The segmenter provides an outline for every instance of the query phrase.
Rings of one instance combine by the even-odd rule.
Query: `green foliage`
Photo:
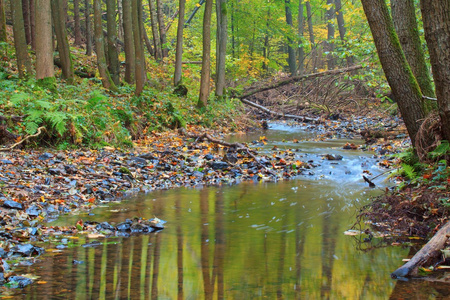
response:
[[[449,141],[445,140],[443,140],[433,151],[428,153],[428,156],[433,160],[438,160],[442,158],[448,156],[446,157],[450,156],[450,145]]]

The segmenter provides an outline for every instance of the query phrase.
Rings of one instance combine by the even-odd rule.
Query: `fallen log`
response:
[[[320,118],[312,118],[303,116],[288,114],[281,113],[273,111],[263,106],[245,99],[240,99],[242,103],[249,105],[272,115],[283,118],[294,119],[299,120],[303,122],[318,122]]]
[[[444,247],[447,241],[450,236],[450,220],[431,238],[429,242],[422,247],[409,261],[399,268],[390,274],[393,279],[405,277],[417,274],[418,268],[425,265],[430,265],[442,255],[441,251]]]
[[[0,148],[0,152],[5,152],[10,151],[27,140],[31,138],[39,136],[42,132],[46,130],[45,127],[39,127],[36,133],[32,135],[28,135],[26,136],[22,139],[11,146],[6,148]]]
[[[321,72],[304,75],[294,76],[288,78],[260,88],[246,92],[246,93],[237,97],[241,100],[257,93],[273,89],[289,84],[305,80],[310,79],[331,75],[335,75],[349,72],[357,70],[364,67],[361,65],[356,65],[351,67],[340,69],[332,70]]]

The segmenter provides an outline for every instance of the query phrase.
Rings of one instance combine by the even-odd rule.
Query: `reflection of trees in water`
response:
[[[338,224],[337,220],[334,220],[330,217],[334,214],[326,214],[325,212],[323,220],[322,243],[322,278],[321,295],[321,299],[330,299],[330,294],[332,286],[333,269],[337,235],[338,229]]]

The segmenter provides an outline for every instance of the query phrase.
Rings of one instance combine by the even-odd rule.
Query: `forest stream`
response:
[[[369,201],[370,197],[380,194],[388,184],[381,175],[376,181],[377,188],[371,190],[361,177],[365,170],[374,176],[383,172],[377,165],[377,158],[373,153],[356,150],[342,150],[345,140],[332,140],[324,142],[301,141],[309,135],[300,128],[272,123],[271,129],[263,133],[269,141],[261,151],[275,147],[292,147],[303,160],[311,160],[317,167],[293,180],[276,182],[254,181],[227,186],[196,188],[180,188],[138,195],[120,202],[97,208],[88,214],[60,217],[49,225],[73,224],[78,221],[120,222],[128,218],[158,218],[167,221],[165,229],[155,233],[135,235],[129,237],[89,238],[85,235],[60,239],[63,247],[50,249],[31,266],[23,266],[15,271],[20,274],[35,274],[39,276],[34,284],[14,291],[14,298],[29,299],[311,299],[442,299],[450,295],[449,285],[445,283],[436,284],[425,280],[395,281],[389,276],[411,252],[408,247],[386,245],[378,236],[356,235],[357,231],[349,231],[355,222],[358,209]],[[262,134],[234,136],[231,141],[252,141]],[[335,161],[322,159],[327,154],[342,156],[342,160]],[[280,142],[295,139],[301,140],[297,143]]]

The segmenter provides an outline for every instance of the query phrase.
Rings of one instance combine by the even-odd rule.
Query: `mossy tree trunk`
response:
[[[292,32],[288,30],[287,37],[288,60],[289,71],[291,75],[294,75],[296,70],[296,59],[295,52],[293,46],[293,41],[291,37]],[[288,27],[292,28],[293,24],[291,7],[291,3],[290,0],[285,0],[285,16]]]
[[[421,7],[424,25],[425,35],[430,55],[433,76],[436,88],[436,94],[443,135],[446,140],[450,141],[450,50],[450,1],[446,0],[421,0]]]
[[[211,20],[213,0],[206,0],[204,16],[203,21],[203,34],[202,63],[201,74],[200,87],[199,100],[197,104],[198,107],[206,107],[210,91],[210,60],[211,38]]]
[[[361,0],[362,4],[371,30],[380,61],[388,82],[396,99],[400,111],[413,145],[415,145],[416,136],[420,127],[421,123],[425,116],[421,92],[418,84],[410,68],[402,49],[398,38],[385,0]]]
[[[6,42],[7,40],[6,22],[5,5],[5,0],[0,0],[0,42]]]
[[[185,18],[185,6],[186,0],[179,0],[179,7],[178,26],[177,30],[176,53],[175,65],[174,78],[174,86],[181,84],[182,78],[182,64],[183,42],[183,33]]]
[[[119,62],[118,55],[119,55],[117,45],[117,37],[116,14],[116,0],[106,0],[107,14],[107,49],[108,53],[107,57],[108,61],[108,69],[110,73],[112,79],[115,84],[119,86],[120,76]]]
[[[54,30],[56,34],[57,42],[57,47],[61,63],[62,71],[62,76],[68,83],[72,83],[74,78],[74,70],[67,35],[65,19],[65,13],[63,3],[59,0],[51,0],[52,14],[54,26]]]
[[[117,91],[117,87],[112,80],[107,67],[105,51],[103,30],[102,23],[102,19],[101,0],[94,0],[93,7],[94,5],[94,34],[98,68],[102,83],[104,88],[113,91]]]
[[[415,11],[414,1],[409,0],[391,0],[391,11],[394,24],[398,37],[404,53],[413,73],[416,78],[423,95],[430,97],[435,97],[435,95],[430,73],[427,66],[425,59],[424,51],[421,43]],[[433,104],[430,100],[426,101],[424,99],[427,112],[433,108]]]
[[[11,0],[11,10],[13,22],[13,27],[14,43],[16,52],[17,64],[19,75],[20,78],[24,78],[27,74],[31,73],[31,62],[28,54],[27,47],[24,25],[24,21],[23,17],[21,0]]]
[[[132,23],[131,0],[122,0],[123,16],[124,43],[125,61],[125,81],[130,84],[134,84],[135,68],[135,55],[133,34]]]
[[[216,0],[217,29],[216,50],[216,88],[215,93],[217,97],[221,98],[224,96],[225,84],[226,59],[227,41],[228,32],[227,17],[227,0]]]
[[[142,8],[142,0],[132,0],[131,9],[132,7],[132,25],[134,42],[135,56],[135,78],[136,84],[135,95],[138,96],[142,93],[144,87],[145,81],[145,59],[143,51],[142,36],[140,22],[142,20],[140,7]]]

